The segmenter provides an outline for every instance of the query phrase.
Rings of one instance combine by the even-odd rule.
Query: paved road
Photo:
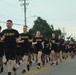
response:
[[[38,70],[36,67],[37,67],[36,64],[38,63],[33,64],[31,68],[31,71],[26,73],[26,74],[23,75],[76,75],[76,56],[74,59],[70,59],[70,58],[66,60],[64,60],[61,64],[60,62],[58,66],[55,65],[51,66],[50,65],[50,61],[47,65],[46,63],[46,66],[41,68],[41,69]],[[0,74],[1,75],[7,75],[7,66],[4,65],[4,69],[5,68],[3,73]],[[18,70],[18,75],[22,75],[21,70],[22,72],[22,63],[20,67]],[[12,75],[14,75],[13,72]]]
[[[61,63],[58,66],[49,67],[48,69],[37,74],[35,74],[35,75],[76,75],[76,59],[69,59]],[[34,74],[33,75],[34,75]]]

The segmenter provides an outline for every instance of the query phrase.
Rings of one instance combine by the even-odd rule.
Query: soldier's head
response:
[[[52,33],[52,37],[55,38],[55,33]]]
[[[40,31],[37,31],[36,34],[36,36],[40,36]]]
[[[25,24],[23,27],[23,32],[27,32],[27,26]]]
[[[6,21],[7,29],[11,29],[13,25],[13,24],[12,20],[8,20]]]

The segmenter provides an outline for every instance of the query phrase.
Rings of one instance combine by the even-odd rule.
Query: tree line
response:
[[[51,34],[54,33],[56,34],[56,37],[58,37],[58,35],[62,35],[62,33],[61,29],[57,28],[59,29],[54,29],[54,26],[49,24],[50,23],[46,23],[48,22],[40,17],[36,17],[38,18],[34,21],[34,23],[33,27],[29,29],[29,33],[33,34],[34,37],[36,33],[36,31],[40,31],[43,37],[48,38],[48,39],[51,38]],[[72,37],[69,38],[70,39],[69,42],[70,40],[74,42],[75,42],[75,39]],[[67,41],[68,39],[68,38],[67,36]],[[63,35],[63,37],[64,37],[64,36]]]

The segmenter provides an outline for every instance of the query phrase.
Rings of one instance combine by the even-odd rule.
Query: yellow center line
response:
[[[23,75],[26,75],[31,74],[32,73],[38,70],[39,69],[35,69],[33,70],[28,72]]]
[[[51,67],[55,66],[56,65],[52,65],[52,66],[49,64],[45,66],[40,68],[41,69],[37,69],[33,70],[32,71],[25,74],[23,75],[33,75],[45,70]]]
[[[48,65],[48,66],[44,68],[34,72],[34,73],[28,75],[34,75],[43,71],[51,67],[54,67],[50,65]]]
[[[27,74],[30,75],[34,75],[39,73],[49,68],[51,68],[55,66],[55,64],[51,66],[49,63],[48,65],[36,71],[31,73],[32,74]],[[60,64],[60,62],[57,63]]]
[[[51,67],[54,67],[56,65],[52,65],[52,66],[49,64],[45,66],[40,68],[41,69],[36,69],[26,73],[26,74],[23,75],[34,75],[43,71]],[[61,62],[58,62],[59,65]],[[69,59],[69,58],[68,57],[68,59]],[[62,60],[62,62],[63,62],[63,61]]]

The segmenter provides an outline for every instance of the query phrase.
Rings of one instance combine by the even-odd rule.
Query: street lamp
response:
[[[34,17],[38,17],[35,15],[33,16],[27,17],[26,19]]]

